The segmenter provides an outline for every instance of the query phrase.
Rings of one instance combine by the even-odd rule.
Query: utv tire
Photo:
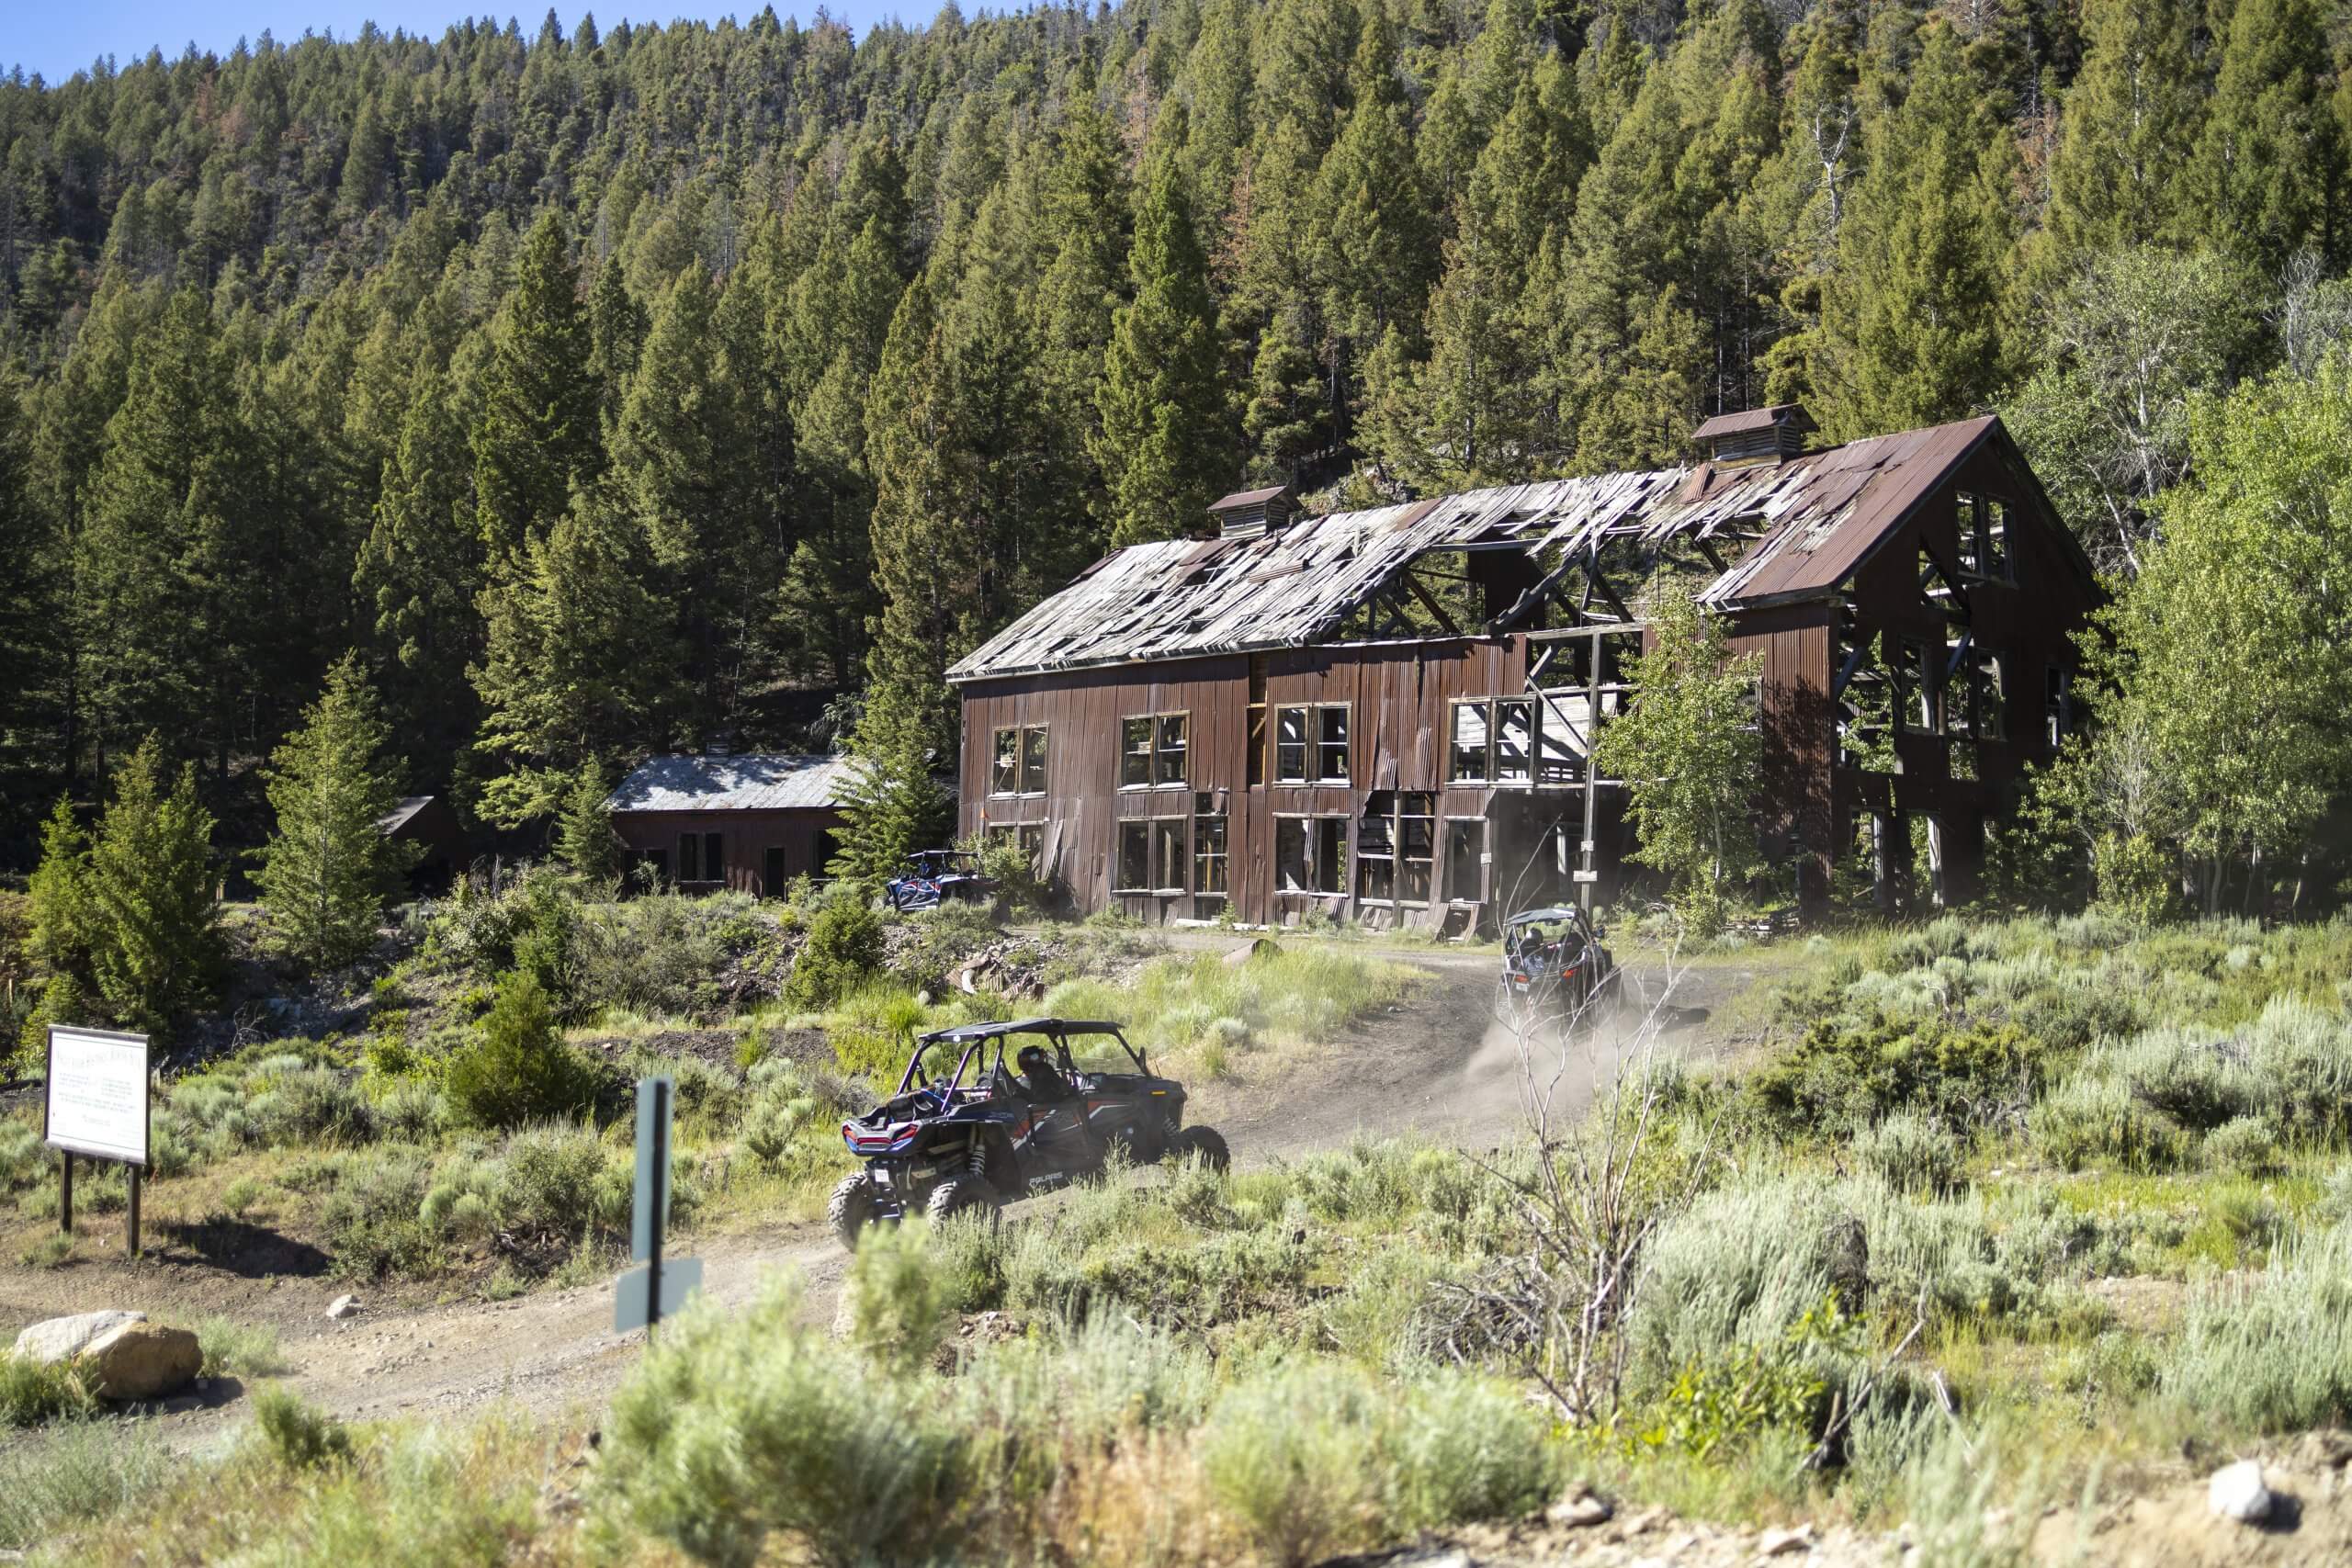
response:
[[[845,1176],[832,1191],[828,1203],[828,1219],[834,1235],[844,1249],[854,1253],[857,1249],[863,1231],[876,1223],[876,1195],[873,1177],[864,1170]]]
[[[1229,1166],[1229,1152],[1226,1142],[1216,1131],[1204,1125],[1182,1128],[1172,1138],[1170,1150],[1170,1156],[1179,1160],[1196,1155],[1213,1170],[1224,1172]]]
[[[926,1218],[935,1226],[956,1215],[985,1213],[989,1225],[995,1225],[1001,1205],[1001,1200],[994,1186],[983,1178],[968,1175],[949,1178],[932,1190],[925,1206]]]

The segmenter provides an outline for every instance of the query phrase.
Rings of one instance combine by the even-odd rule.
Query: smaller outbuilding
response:
[[[856,766],[842,756],[754,753],[735,755],[664,755],[650,759],[632,771],[606,799],[614,829],[635,865],[648,868],[658,882],[689,891],[713,891],[725,887],[765,897],[780,897],[790,881],[799,875],[825,878]]]
[[[445,798],[435,795],[402,797],[391,811],[377,821],[378,830],[393,842],[413,846],[416,856],[408,872],[411,887],[419,894],[437,894],[449,888],[468,858],[467,835],[454,809]]]

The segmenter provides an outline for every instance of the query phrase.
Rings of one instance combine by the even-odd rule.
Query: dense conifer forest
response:
[[[2290,431],[2290,377],[2344,404],[2327,350],[2352,328],[2352,18],[2318,0],[1961,0],[1939,6],[1783,0],[1136,0],[849,31],[823,17],[652,28],[470,23],[431,39],[370,30],[0,84],[0,855],[28,865],[40,820],[62,794],[86,803],[148,738],[196,773],[226,843],[255,843],[269,827],[258,769],[354,651],[418,790],[446,790],[483,822],[544,822],[586,772],[715,739],[914,755],[952,732],[943,667],[1111,546],[1189,532],[1221,489],[1276,477],[1339,501],[1676,460],[1706,413],[1800,399],[1837,438],[2000,409],[2096,560],[2122,581],[2140,571],[2201,461],[2245,464],[2199,413],[2251,387]]]

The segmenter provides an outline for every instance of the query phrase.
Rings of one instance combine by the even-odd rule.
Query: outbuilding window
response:
[[[1117,862],[1114,870],[1114,891],[1142,893],[1150,891],[1150,823],[1145,820],[1129,820],[1120,822]]]
[[[1046,786],[1047,731],[1042,725],[1001,728],[993,734],[990,794],[1001,796],[1044,794]]]
[[[1274,776],[1276,784],[1345,784],[1351,781],[1351,716],[1348,704],[1287,705],[1275,709]]]

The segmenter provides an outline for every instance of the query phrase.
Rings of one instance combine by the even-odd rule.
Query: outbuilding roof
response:
[[[616,813],[822,808],[842,805],[856,766],[850,758],[832,755],[757,753],[725,756],[674,754],[652,757],[635,768],[606,798],[606,810]]]
[[[1301,520],[1265,536],[1177,540],[1135,546],[1109,555],[948,670],[954,682],[1042,671],[1291,647],[1326,640],[1351,610],[1428,551],[1515,545],[1536,555],[1557,547],[1566,558],[1623,544],[1653,551],[1671,540],[1714,543],[1744,553],[1698,594],[1711,608],[1728,609],[1833,592],[1962,459],[1988,439],[2009,440],[1996,416],[1849,442],[1773,464],[1725,468],[1708,464],[1519,484]]]
[[[401,797],[392,810],[378,819],[376,825],[379,832],[389,837],[398,833],[435,799],[433,795]]]

